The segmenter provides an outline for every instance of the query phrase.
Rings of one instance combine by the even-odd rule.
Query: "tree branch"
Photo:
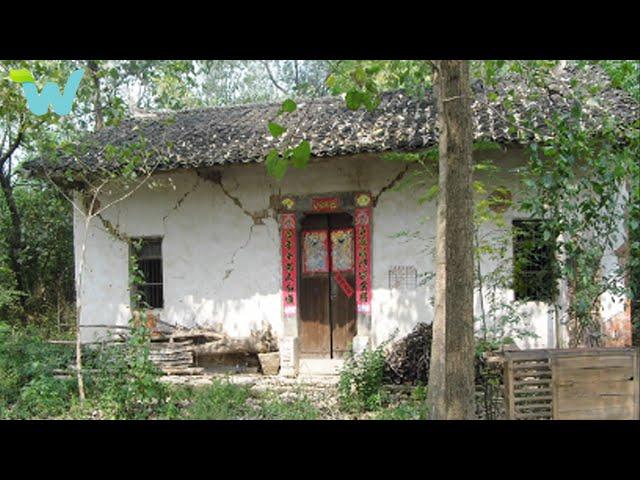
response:
[[[10,145],[8,149],[4,154],[0,155],[0,169],[2,169],[5,163],[13,154],[19,147],[24,137],[24,131],[22,123],[18,133],[18,134],[14,141]]]
[[[264,66],[271,81],[276,88],[284,94],[288,96],[289,92],[279,85],[273,75],[268,65],[268,61],[261,61],[262,65]]]

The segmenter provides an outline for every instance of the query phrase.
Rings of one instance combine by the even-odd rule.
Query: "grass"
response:
[[[248,386],[234,384],[227,379],[223,380],[217,379],[207,386],[203,387],[179,387],[172,389],[170,402],[172,407],[168,409],[167,418],[174,419],[213,420],[234,420],[251,419],[274,420],[312,420],[320,418],[320,412],[306,396],[297,394],[292,399],[283,399],[276,392],[270,391],[259,393],[253,392]]]

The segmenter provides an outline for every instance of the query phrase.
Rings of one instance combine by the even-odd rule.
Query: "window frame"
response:
[[[540,225],[544,223],[545,219],[529,218],[515,218],[511,220],[512,230],[512,287],[515,301],[536,302],[543,302],[548,303],[553,302],[557,294],[557,277],[554,266],[556,246],[554,238],[545,242],[539,233],[542,229],[535,233],[539,240],[543,242],[540,246],[536,245],[536,250],[542,250],[545,256],[543,260],[544,268],[525,270],[518,268],[518,261],[526,252],[521,252],[518,247],[524,243],[527,239],[519,239],[518,236],[522,236],[523,225]],[[529,285],[525,291],[519,289],[521,285]],[[536,279],[532,286],[531,279]]]
[[[141,307],[146,309],[155,311],[162,310],[165,304],[164,287],[165,284],[164,273],[163,236],[142,236],[138,237],[132,237],[130,245],[130,268],[134,256],[137,263],[136,269],[142,271],[140,260],[159,260],[161,282],[149,282],[145,277],[145,281],[139,285],[133,285],[130,278],[131,288],[131,302],[133,306],[133,295],[140,292],[141,289],[151,287],[159,287],[160,306],[152,306],[143,299]],[[141,241],[141,250],[145,243],[154,243],[159,245],[159,254],[149,256],[141,257],[133,244]]]

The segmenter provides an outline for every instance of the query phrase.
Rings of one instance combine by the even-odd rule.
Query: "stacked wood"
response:
[[[187,340],[178,342],[168,341],[157,341],[153,340],[150,344],[149,358],[155,364],[166,374],[175,375],[191,375],[203,373],[204,369],[195,366],[194,345],[193,340]]]
[[[431,350],[432,334],[432,326],[424,323],[419,323],[409,334],[391,345],[386,358],[384,375],[385,381],[395,384],[410,384],[415,385],[428,383],[429,366]]]
[[[157,329],[152,333],[150,353],[151,360],[165,373],[173,375],[196,375],[204,372],[204,368],[196,367],[196,357],[201,356],[216,356],[232,354],[250,354],[267,353],[277,351],[277,340],[269,327],[262,330],[254,330],[248,338],[231,338],[226,334],[216,330],[199,328],[187,328],[171,326],[163,322],[158,322],[163,325],[163,330]]]

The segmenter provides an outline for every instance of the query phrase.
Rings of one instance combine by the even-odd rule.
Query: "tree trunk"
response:
[[[99,76],[99,67],[97,61],[91,59],[88,63],[88,67],[91,73],[92,81],[93,81],[94,93],[93,101],[94,105],[95,123],[95,131],[101,130],[104,126],[103,110],[101,103],[100,83]]]
[[[473,254],[472,177],[472,127],[469,70],[469,62],[457,60],[434,61],[434,84],[437,97],[439,138],[439,191],[437,212],[436,265],[436,294],[435,315],[428,392],[428,398],[432,419],[475,419],[474,383]]]

